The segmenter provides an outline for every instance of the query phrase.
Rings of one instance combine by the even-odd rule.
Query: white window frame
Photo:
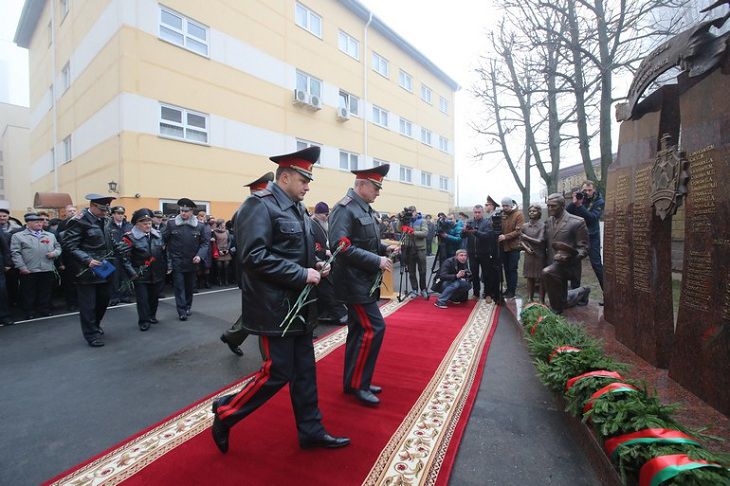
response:
[[[344,31],[340,30],[338,36],[338,46],[341,51],[347,55],[358,61],[360,60],[359,53],[359,41]]]
[[[432,146],[432,138],[433,136],[431,131],[423,127],[421,127],[421,142],[429,146]]]
[[[399,86],[409,92],[413,93],[413,78],[410,74],[405,71],[401,69],[399,72]]]
[[[445,137],[439,135],[439,149],[443,152],[448,153],[449,149],[449,140]]]
[[[161,102],[160,107],[158,129],[159,127],[159,136],[165,138],[203,145],[208,145],[210,137],[210,118],[208,114],[203,113],[177,106]],[[181,122],[162,118],[162,111],[165,108],[181,112]],[[205,118],[205,129],[188,123],[188,115],[199,116]],[[162,132],[162,125],[167,125],[174,127],[181,128],[183,132],[182,136],[167,134]],[[188,136],[188,132],[200,133],[205,135],[205,140],[203,141],[192,138]]]
[[[322,34],[323,26],[322,17],[306,6],[299,2],[295,2],[295,16],[294,14],[295,24],[320,39],[322,39]],[[319,29],[317,32],[313,25],[312,19],[316,19],[319,24]],[[304,13],[305,19],[300,23],[299,13]]]
[[[400,182],[405,183],[412,184],[412,176],[413,170],[412,168],[407,166],[401,165],[399,171],[399,178]]]
[[[427,85],[423,84],[421,86],[421,99],[425,102],[429,104],[432,104],[433,91]]]
[[[210,34],[209,27],[178,12],[167,7],[160,5],[158,24],[158,38],[163,41],[182,48],[204,57],[209,58],[210,47],[209,42]],[[180,19],[181,28],[163,22],[163,14],[167,14]],[[190,32],[190,26],[205,31],[205,38]],[[175,35],[181,36],[182,40],[180,41],[170,38]],[[169,37],[162,37],[166,30],[170,32]]]
[[[63,147],[64,151],[63,156],[64,156],[63,163],[66,163],[72,160],[73,156],[72,147],[72,140],[71,135],[69,135],[63,139]]]
[[[62,93],[65,93],[70,87],[71,81],[70,60],[62,67],[61,73]]]
[[[338,102],[340,107],[347,108],[351,115],[354,116],[359,117],[359,98],[352,94],[343,90],[339,90],[339,100]]]
[[[322,144],[304,139],[297,138],[296,141],[296,149],[297,151],[305,149],[313,146],[322,147]]]
[[[297,70],[296,73],[296,89],[302,89],[311,96],[312,94],[321,98],[323,89],[323,81],[303,71]],[[303,87],[300,83],[300,77],[304,77],[305,84]],[[314,88],[316,85],[316,91]]]
[[[399,130],[400,134],[413,139],[413,126],[412,122],[402,117],[401,117],[399,121]]]
[[[385,58],[374,51],[372,51],[372,69],[379,74],[384,77],[389,79],[389,61]]]
[[[439,176],[439,189],[444,191],[448,191],[448,177],[443,176]]]
[[[388,111],[376,105],[372,105],[372,111],[373,123],[384,128],[388,129],[388,119],[389,115]]]
[[[372,164],[373,168],[381,166],[385,164],[387,164],[389,163],[381,159],[373,158],[373,162]]]
[[[421,171],[421,185],[427,187],[431,187],[432,181],[432,173],[424,171]]]
[[[440,104],[439,108],[442,113],[447,114],[448,114],[448,100],[445,98],[441,96],[440,99]]]
[[[359,155],[355,153],[340,149],[339,151],[338,168],[341,170],[349,171],[354,170],[358,170],[359,166]],[[348,167],[347,168],[343,167],[342,160],[344,154],[348,159],[347,163]]]

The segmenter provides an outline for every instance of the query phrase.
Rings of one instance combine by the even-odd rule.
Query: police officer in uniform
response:
[[[243,329],[243,323],[240,317],[232,327],[224,332],[220,338],[222,342],[226,344],[233,353],[239,356],[244,356],[240,346],[248,336],[248,332]],[[256,180],[246,185],[249,189],[251,195],[258,191],[266,189],[268,184],[274,180],[274,172],[268,172]],[[234,273],[239,284],[239,288],[241,288],[240,267],[240,261],[242,255],[239,251],[235,256],[234,261]],[[239,213],[243,207],[243,204],[239,209]]]
[[[102,261],[115,255],[115,248],[110,235],[105,229],[111,201],[116,198],[95,194],[89,194],[84,197],[90,201],[89,208],[83,210],[80,217],[70,220],[62,238],[63,251],[70,255],[71,270],[76,282],[79,313],[83,336],[91,347],[100,347],[104,345],[101,323],[109,302],[111,291],[110,275],[106,277],[97,274],[92,269],[104,266]],[[122,250],[117,247],[117,254]]]
[[[376,407],[381,401],[374,395],[382,391],[371,382],[385,330],[385,323],[377,304],[380,293],[378,287],[371,295],[370,291],[379,271],[392,270],[392,262],[385,254],[399,251],[396,245],[386,246],[381,243],[377,224],[370,204],[377,198],[382,187],[382,182],[389,169],[388,163],[371,169],[350,171],[356,175],[354,188],[349,189],[346,196],[336,204],[330,217],[329,230],[330,247],[334,249],[342,237],[349,238],[352,246],[338,254],[333,270],[338,299],[348,305],[348,331],[345,354],[344,391],[352,394],[363,404]]]
[[[317,264],[310,220],[302,202],[312,179],[312,167],[319,157],[320,147],[311,147],[294,153],[269,158],[279,165],[275,182],[247,199],[236,215],[235,233],[242,265],[242,315],[243,329],[248,333],[258,335],[263,364],[251,382],[239,392],[219,398],[213,404],[214,419],[212,433],[215,444],[224,454],[228,449],[230,428],[254,411],[288,383],[296,422],[300,448],[337,448],[349,445],[349,438],[331,436],[325,431],[318,405],[314,352],[312,333],[317,318],[316,305],[308,304],[301,312],[302,320],[295,320],[284,336],[281,325],[288,311],[306,285],[320,283],[322,261]],[[309,298],[317,297],[315,288]]]
[[[124,259],[114,258],[109,260],[114,264],[116,271],[112,274],[111,279],[112,286],[111,291],[110,306],[117,306],[120,302],[127,303],[131,303],[131,287],[126,276]],[[112,238],[112,242],[117,245],[122,242],[122,237],[132,229],[132,225],[127,220],[125,216],[126,209],[122,206],[113,206],[111,209],[111,215],[107,224],[107,230]]]
[[[188,198],[181,198],[177,203],[179,210],[179,214],[168,222],[165,228],[163,239],[167,247],[168,257],[168,269],[172,269],[175,299],[179,320],[186,321],[191,314],[191,309],[193,298],[193,287],[196,274],[196,266],[203,259],[209,248],[209,242],[205,235],[203,226],[193,214],[196,204]]]

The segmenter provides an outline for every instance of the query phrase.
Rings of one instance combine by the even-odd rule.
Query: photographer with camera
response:
[[[595,187],[595,183],[589,180],[587,180],[582,183],[581,191],[574,192],[572,202],[568,204],[566,208],[567,212],[584,219],[588,230],[590,246],[589,253],[589,259],[598,281],[603,290],[603,267],[601,259],[600,223],[600,219],[604,210],[605,202]],[[577,280],[572,282],[573,288],[580,287],[580,276]]]
[[[409,275],[410,282],[412,290],[409,295],[413,297],[421,296],[427,299],[428,295],[426,284],[426,240],[428,233],[428,228],[426,223],[421,214],[417,212],[415,206],[411,206],[405,209],[398,215],[401,227],[408,226],[413,229],[413,233],[405,237],[402,250],[402,262],[405,261]],[[418,279],[416,276],[416,267],[418,267]]]
[[[467,266],[468,254],[466,250],[458,249],[454,256],[445,260],[441,268],[439,275],[440,284],[443,288],[438,299],[434,302],[434,306],[444,309],[448,307],[447,303],[450,301],[456,303],[464,302],[468,297],[468,292],[470,287],[471,273]]]
[[[502,234],[499,235],[498,240],[502,246],[503,257],[502,259],[506,284],[506,290],[503,296],[506,298],[514,298],[516,292],[518,267],[521,247],[521,229],[524,223],[524,216],[517,208],[516,202],[511,197],[504,197],[502,200]]]
[[[466,241],[466,247],[469,257],[469,266],[471,270],[471,278],[474,298],[478,299],[480,295],[481,283],[485,284],[482,296],[489,303],[498,298],[499,274],[499,266],[493,264],[497,258],[497,233],[493,230],[492,219],[484,217],[484,209],[480,204],[473,207],[473,219],[469,220],[461,233]]]

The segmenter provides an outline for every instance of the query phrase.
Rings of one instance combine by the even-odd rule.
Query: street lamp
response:
[[[108,182],[109,192],[116,193],[118,193],[117,189],[118,187],[118,183],[113,180]]]

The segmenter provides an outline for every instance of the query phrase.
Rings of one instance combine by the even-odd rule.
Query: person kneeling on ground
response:
[[[444,288],[434,305],[439,308],[447,308],[448,301],[461,303],[467,300],[470,287],[470,283],[471,273],[467,267],[467,250],[460,249],[456,251],[455,256],[445,260],[439,273],[439,277],[443,283]]]

